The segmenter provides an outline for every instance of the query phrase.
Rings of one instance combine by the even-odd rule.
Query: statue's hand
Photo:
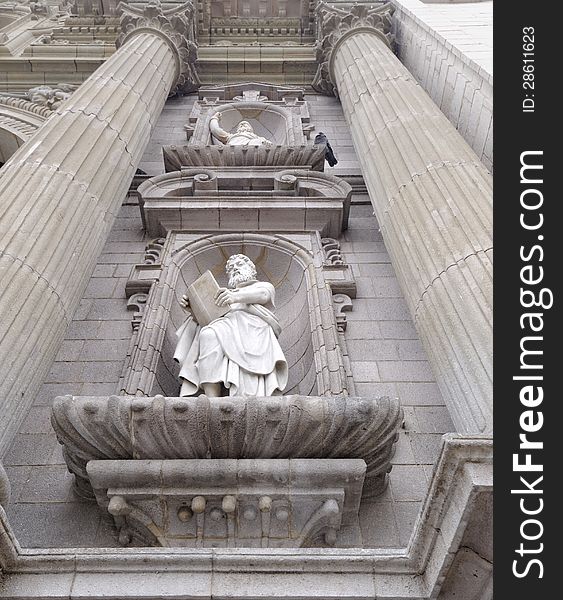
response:
[[[180,305],[181,305],[183,309],[188,311],[190,310],[189,299],[187,295],[183,295],[181,299],[180,300]]]
[[[219,306],[231,305],[232,303],[237,302],[236,297],[236,292],[233,290],[225,288],[220,288],[215,296],[215,303]]]

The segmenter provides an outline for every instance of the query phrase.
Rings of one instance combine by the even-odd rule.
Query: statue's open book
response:
[[[193,283],[188,288],[187,293],[189,300],[190,308],[197,323],[202,326],[206,326],[212,321],[225,315],[229,310],[229,306],[217,306],[215,302],[215,296],[220,288],[215,278],[211,272],[207,270]]]

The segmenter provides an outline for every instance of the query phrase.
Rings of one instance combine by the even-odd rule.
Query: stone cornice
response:
[[[161,4],[160,0],[150,0],[147,4],[140,7],[121,2],[118,7],[121,16],[120,20],[121,32],[116,42],[118,47],[122,45],[133,36],[145,32],[150,32],[163,38],[175,53],[177,70],[176,83],[170,93],[189,93],[194,91],[199,87],[200,82],[196,67],[197,55],[197,45],[195,40],[194,7],[191,0],[173,8],[165,9]]]
[[[313,88],[320,93],[331,95],[337,93],[337,84],[334,80],[332,62],[336,49],[350,36],[363,31],[371,33],[378,37],[391,48],[392,41],[391,26],[391,16],[394,10],[390,2],[380,2],[372,5],[356,4],[346,8],[340,8],[326,2],[320,2],[316,10],[317,22],[317,53],[318,69],[312,84]]]

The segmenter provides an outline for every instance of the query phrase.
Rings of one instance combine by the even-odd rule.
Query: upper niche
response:
[[[230,133],[243,120],[249,121],[255,132],[259,135],[268,139],[275,145],[301,145],[306,143],[312,129],[307,103],[303,97],[303,90],[298,88],[279,87],[261,83],[248,83],[223,86],[212,86],[199,89],[199,99],[195,102],[185,127],[189,144],[208,145],[216,143],[211,137],[209,126],[211,117],[219,111],[221,115],[221,127]]]
[[[209,121],[214,114],[221,112],[221,126],[229,132],[234,131],[239,123],[244,120],[251,124],[255,133],[269,140],[274,144],[283,145],[295,143],[292,135],[293,131],[290,114],[279,107],[260,102],[241,102],[218,106],[216,110],[210,111],[206,124],[209,130]],[[210,135],[210,143],[216,144],[220,142]]]

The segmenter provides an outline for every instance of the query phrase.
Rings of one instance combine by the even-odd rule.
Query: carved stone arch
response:
[[[52,112],[48,109],[23,99],[5,96],[0,96],[0,164],[4,163],[26,142],[33,136],[36,131],[48,117]]]
[[[256,134],[266,138],[276,145],[302,145],[305,141],[305,137],[302,132],[302,124],[295,114],[279,106],[264,102],[247,101],[227,103],[217,106],[208,111],[204,124],[204,131],[209,132],[209,123],[212,116],[219,112],[221,113],[221,126],[227,131],[232,132],[241,120],[248,121],[252,126]],[[217,143],[208,132],[207,143],[212,144]]]
[[[289,364],[289,379],[285,394],[318,395],[338,395],[350,393],[341,351],[339,346],[337,325],[332,306],[331,288],[324,280],[321,244],[318,234],[282,235],[246,233],[230,233],[204,236],[193,234],[170,232],[163,254],[161,278],[151,288],[137,338],[123,377],[122,393],[140,395],[163,394],[169,396],[177,396],[180,384],[178,378],[179,367],[173,358],[176,341],[175,333],[185,320],[185,313],[180,304],[180,300],[190,284],[206,270],[211,270],[220,285],[226,285],[225,264],[229,256],[240,253],[248,255],[256,264],[259,279],[273,284],[276,290],[276,314],[282,326],[280,342]]]

